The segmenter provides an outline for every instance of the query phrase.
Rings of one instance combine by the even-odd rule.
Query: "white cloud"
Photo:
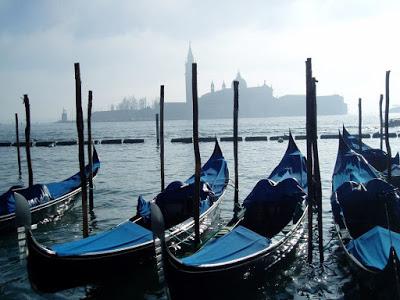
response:
[[[153,1],[122,1],[117,3],[109,1],[42,1],[35,5],[23,5],[23,2],[4,1],[0,10],[0,76],[0,101],[4,108],[0,112],[0,121],[10,121],[15,111],[24,111],[19,99],[26,92],[32,100],[32,120],[53,120],[58,118],[63,106],[72,112],[74,105],[74,82],[73,63],[79,61],[81,65],[84,99],[89,88],[94,90],[94,109],[103,109],[129,95],[144,96],[151,100],[158,96],[160,84],[166,84],[166,100],[185,100],[184,70],[188,41],[192,39],[192,48],[198,64],[200,94],[209,90],[211,79],[219,89],[223,79],[228,85],[239,69],[250,85],[260,84],[265,80],[274,87],[276,94],[303,93],[305,89],[305,58],[313,57],[314,75],[319,79],[318,90],[320,94],[342,94],[350,105],[350,110],[355,111],[358,97],[365,99],[365,111],[375,113],[380,93],[384,92],[384,78],[386,69],[392,69],[391,82],[391,103],[399,105],[400,89],[398,84],[400,77],[399,44],[396,37],[396,29],[400,27],[397,15],[399,4],[395,1],[382,2],[376,1]]]

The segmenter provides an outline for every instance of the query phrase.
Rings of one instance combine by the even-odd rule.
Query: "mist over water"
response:
[[[100,232],[118,224],[136,213],[137,197],[142,194],[146,200],[152,199],[160,189],[159,168],[159,151],[156,146],[155,122],[97,123],[92,124],[94,139],[113,138],[145,138],[144,144],[96,145],[102,166],[95,182],[95,218],[91,219],[90,226],[92,233]],[[293,254],[255,287],[246,290],[247,299],[318,299],[322,298],[337,299],[347,298],[358,299],[360,292],[356,281],[351,274],[347,263],[334,232],[330,204],[331,178],[336,158],[338,140],[324,140],[318,139],[323,196],[325,262],[322,269],[318,265],[317,238],[314,244],[314,269],[306,264],[307,241],[305,236]],[[90,295],[95,298],[99,295],[95,290],[88,293],[84,286],[50,295],[39,295],[30,288],[25,267],[19,263],[15,233],[0,239],[0,298],[13,299],[27,298],[32,299],[53,298],[60,299],[83,298]],[[258,180],[267,176],[282,158],[288,142],[260,141],[256,142],[239,142],[239,197],[242,202]],[[194,173],[193,144],[170,143],[171,138],[192,136],[192,121],[166,121],[165,126],[165,184],[175,180],[184,180]],[[39,147],[31,148],[33,164],[34,182],[41,183],[63,180],[79,170],[77,146],[57,146],[53,148]],[[74,207],[54,222],[40,225],[34,234],[40,242],[48,245],[80,238],[82,227],[81,206],[78,198]],[[305,117],[282,117],[278,118],[239,119],[239,135],[243,137],[250,136],[273,136],[287,134],[290,127],[294,136],[305,134]],[[0,193],[6,192],[11,185],[19,184],[16,147],[0,147]],[[39,140],[54,140],[77,139],[75,123],[32,124],[32,138]],[[318,134],[331,133],[335,135],[344,123],[352,134],[357,132],[357,116],[323,116],[318,118]],[[232,136],[232,119],[200,120],[200,136]],[[137,278],[125,279],[123,295],[130,299],[154,299],[155,295],[151,288],[136,284]],[[232,218],[233,192],[230,188],[222,204],[222,222]],[[227,162],[233,180],[233,142],[219,142]],[[363,121],[363,132],[372,134],[378,130],[378,117],[365,117]],[[15,135],[13,125],[0,125],[0,140],[14,141]],[[200,143],[202,164],[208,159],[214,147],[213,143]],[[25,152],[22,151],[23,184],[27,182]],[[393,154],[400,149],[400,139],[392,138],[391,145]],[[373,147],[379,147],[379,139],[364,139],[364,142]],[[306,142],[298,139],[297,143],[302,152],[306,155]],[[103,288],[104,295],[112,296],[116,290]],[[19,128],[22,140],[23,128]]]

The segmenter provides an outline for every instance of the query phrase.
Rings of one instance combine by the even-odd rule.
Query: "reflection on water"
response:
[[[331,214],[330,201],[331,177],[336,156],[337,140],[319,140],[319,152],[323,194],[325,262],[321,267],[318,262],[317,243],[314,248],[314,263],[310,267],[306,262],[307,244],[306,235],[292,254],[264,276],[243,281],[240,287],[233,287],[228,283],[221,282],[221,289],[232,292],[223,294],[231,299],[344,299],[358,299],[361,293],[335,236]],[[116,225],[135,214],[137,197],[141,194],[148,200],[153,198],[160,189],[159,170],[159,155],[155,138],[155,124],[151,122],[134,122],[130,123],[93,123],[93,134],[95,139],[107,138],[145,138],[145,144],[96,145],[102,165],[95,183],[95,212],[90,218],[90,232],[96,233]],[[15,233],[0,238],[0,298],[13,299],[27,298],[32,299],[52,298],[59,299],[108,299],[117,297],[123,299],[160,299],[160,291],[151,268],[134,270],[131,278],[118,278],[117,274],[113,274],[114,281],[104,286],[96,287],[91,286],[76,288],[50,295],[41,295],[31,290],[24,264],[19,263]],[[280,160],[286,149],[286,144],[273,141],[239,142],[239,171],[240,199],[244,199],[259,179],[268,175]],[[34,181],[43,183],[61,180],[76,172],[79,168],[76,145],[52,148],[32,147]],[[191,136],[191,121],[168,121],[165,125],[165,181],[182,180],[190,176],[194,171],[193,145],[169,143],[171,138]],[[81,237],[81,206],[78,198],[75,206],[57,220],[38,226],[35,233],[39,241],[48,245],[57,242],[70,241]],[[290,118],[239,119],[239,135],[244,137],[254,135],[272,136],[287,133],[290,127],[294,135],[305,134],[304,118],[296,117]],[[4,192],[11,186],[19,183],[15,147],[0,147],[0,191]],[[32,124],[32,137],[39,140],[56,140],[76,138],[76,129],[74,123]],[[353,116],[319,117],[319,133],[336,133],[344,122],[351,132],[356,132],[357,117]],[[200,136],[232,136],[232,120],[200,120]],[[221,219],[226,221],[232,217],[233,195],[230,190],[222,204]],[[233,179],[233,147],[231,142],[221,142],[221,147],[227,160]],[[0,125],[0,140],[14,140],[14,130],[12,125]],[[367,118],[363,120],[365,132],[372,133],[377,130],[378,118]],[[202,163],[206,161],[213,149],[213,143],[200,143]],[[25,155],[22,150],[23,182],[27,182]],[[391,139],[392,152],[400,148],[400,139]],[[379,139],[369,139],[364,142],[374,147],[379,147]],[[300,149],[305,153],[305,141],[297,141]]]

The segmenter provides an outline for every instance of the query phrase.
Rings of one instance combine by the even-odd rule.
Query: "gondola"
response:
[[[352,150],[340,134],[338,153],[332,180],[332,191],[331,204],[336,228],[341,245],[352,266],[358,275],[363,286],[376,291],[383,289],[385,293],[389,293],[392,299],[399,298],[399,262],[397,253],[400,253],[400,193],[398,189],[385,181],[380,172],[371,166],[363,156]],[[396,289],[388,291],[394,287]]]
[[[130,219],[107,231],[75,241],[58,244],[48,247],[41,245],[34,237],[29,227],[26,231],[28,252],[27,263],[29,278],[34,289],[45,292],[51,292],[92,283],[106,283],[117,278],[134,275],[140,277],[141,273],[138,268],[149,263],[154,260],[154,252],[153,235],[151,229],[151,216],[150,203],[145,201],[140,195],[138,202],[137,214]],[[170,183],[163,192],[159,193],[151,202],[157,203],[163,211],[166,217],[168,228],[166,239],[183,240],[191,237],[191,232],[194,222],[192,217],[193,211],[193,205],[194,175],[183,183],[178,181]],[[219,204],[222,200],[229,178],[228,167],[217,141],[213,153],[201,170],[201,198],[200,205],[202,232],[206,232],[207,227],[216,218]],[[29,215],[24,220],[29,224]]]
[[[343,139],[352,150],[358,153],[363,155],[367,162],[380,172],[384,172],[387,171],[387,167],[388,163],[387,159],[388,155],[384,150],[378,149],[373,148],[362,142],[361,143],[361,152],[360,148],[358,136],[351,135],[343,125]],[[392,169],[397,169],[400,164],[399,152],[392,158]]]
[[[238,281],[241,286],[244,278],[249,273],[265,272],[285,257],[295,246],[301,237],[304,228],[303,223],[307,211],[306,200],[307,183],[306,160],[290,135],[287,150],[281,161],[268,178],[260,180],[243,202],[241,211],[235,215],[229,223],[192,255],[180,258],[174,255],[163,238],[163,232],[162,228],[163,220],[162,213],[155,204],[152,208],[152,216],[159,225],[155,227],[155,234],[163,241],[164,263],[164,270],[172,299],[193,296],[202,298],[205,293],[210,292],[216,297],[213,293],[221,290],[222,282],[227,282],[231,288],[234,281]]]
[[[58,215],[70,207],[75,197],[81,190],[81,183],[80,174],[79,172],[63,181],[44,184],[35,184],[31,187],[13,186],[6,192],[0,196],[0,232],[6,232],[15,231],[15,205],[14,192],[17,192],[25,197],[29,204],[32,216],[32,220],[34,224],[38,223],[46,218]],[[100,167],[100,162],[96,151],[94,148],[93,159],[93,176],[95,177]],[[85,168],[86,175],[88,176],[89,172],[89,164]]]

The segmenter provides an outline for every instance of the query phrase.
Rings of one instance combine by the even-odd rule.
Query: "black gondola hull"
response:
[[[32,223],[36,224],[44,221],[45,220],[52,220],[55,216],[59,216],[63,214],[67,210],[71,208],[74,204],[77,194],[79,194],[81,190],[80,187],[73,191],[57,199],[48,202],[40,206],[31,209]],[[15,213],[10,215],[0,217],[0,233],[15,232],[16,224],[15,217]]]
[[[143,265],[151,261],[154,256],[154,248],[152,244],[147,244],[146,246],[113,253],[85,256],[66,257],[56,256],[45,251],[36,242],[29,232],[27,237],[29,256],[27,265],[29,278],[33,288],[42,292],[53,292],[90,283],[104,283],[111,280],[116,277],[124,276],[126,274],[134,274]],[[139,271],[136,276],[142,276]]]
[[[141,246],[137,246],[113,252],[100,254],[90,254],[79,256],[59,256],[38,243],[33,236],[31,231],[27,231],[27,237],[28,255],[27,260],[27,264],[29,279],[33,288],[38,291],[43,292],[54,292],[88,284],[104,284],[114,280],[128,276],[134,280],[135,276],[142,277],[140,270],[144,268],[155,268],[155,254],[153,242],[146,243]],[[193,220],[189,220],[170,229],[168,240],[174,243],[174,248],[181,241],[189,240],[193,235],[193,228],[194,224]],[[202,235],[207,234],[209,229],[214,227],[219,215],[219,205],[223,198],[222,196],[200,217],[201,231]],[[182,243],[180,252],[185,250]],[[134,218],[131,221],[135,222],[138,220]],[[155,275],[155,271],[150,273]]]
[[[351,272],[356,278],[360,291],[360,295],[362,299],[400,299],[399,291],[397,291],[398,278],[400,278],[400,268],[398,270],[399,262],[396,256],[396,260],[397,266],[394,265],[393,257],[390,258],[387,266],[382,271],[370,269],[364,266],[349,253],[346,248],[347,241],[343,239],[337,225],[336,228],[340,243],[350,267]],[[395,278],[397,273],[397,279]]]
[[[264,278],[271,270],[275,265],[285,260],[296,246],[303,235],[305,226],[304,222],[307,210],[306,209],[302,217],[290,234],[285,237],[281,243],[269,251],[267,250],[255,256],[246,259],[217,266],[213,266],[195,267],[182,264],[179,259],[175,258],[169,250],[165,250],[164,263],[168,286],[172,299],[184,299],[191,295],[196,295],[196,299],[214,296],[223,297],[227,296],[227,290],[221,289],[222,281],[231,289],[233,284],[240,284],[240,286],[247,284],[253,286],[258,284],[257,278]],[[218,291],[219,295],[214,294]]]

